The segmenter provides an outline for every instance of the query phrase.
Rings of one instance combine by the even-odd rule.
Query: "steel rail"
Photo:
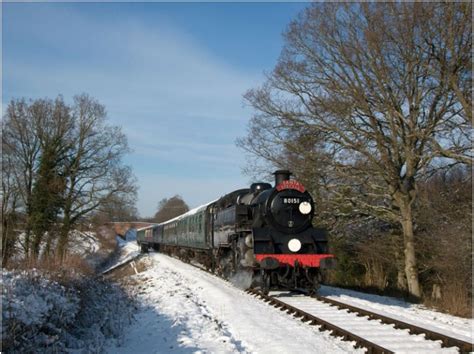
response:
[[[426,339],[438,341],[437,340],[441,341],[443,347],[458,347],[462,353],[474,352],[474,344],[436,332],[432,330],[421,327],[396,319],[364,309],[318,295],[311,295],[311,297],[328,304],[335,306],[339,308],[346,309],[350,312],[358,313],[362,316],[366,316],[370,319],[374,319],[379,320],[383,323],[388,324],[392,324],[399,329],[408,329],[411,334],[424,334]]]
[[[108,274],[112,272],[120,269],[126,267],[124,266],[128,265],[134,261],[135,261],[142,257],[143,255],[144,254],[139,254],[126,261],[117,265],[105,270],[106,271],[101,272],[100,275],[103,276]]]
[[[332,331],[331,335],[338,337],[342,337],[343,340],[348,341],[353,341],[357,343],[357,347],[363,347],[367,349],[369,354],[394,353],[394,352],[378,345],[354,334],[333,324],[322,319],[283,302],[273,297],[264,294],[253,289],[249,289],[245,291],[253,295],[261,297],[264,301],[281,310],[293,315],[297,318],[299,318],[304,322],[310,321],[309,325],[319,325],[321,330],[325,330]]]

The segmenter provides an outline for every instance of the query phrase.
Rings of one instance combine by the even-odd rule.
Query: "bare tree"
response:
[[[93,223],[97,225],[102,225],[109,222],[118,222],[135,221],[139,219],[137,207],[135,207],[136,201],[136,193],[122,193],[120,194],[114,195],[104,201],[100,207],[93,213]]]
[[[373,202],[365,204],[370,209],[375,209],[399,222],[403,231],[405,271],[410,294],[416,297],[421,296],[415,249],[414,218],[412,207],[417,195],[417,177],[439,156],[446,156],[472,165],[472,156],[470,152],[472,126],[466,123],[469,105],[472,55],[471,3],[378,3],[344,4],[313,4],[299,15],[290,25],[285,35],[286,43],[277,65],[262,87],[247,92],[245,98],[258,112],[252,119],[251,126],[265,127],[267,135],[281,142],[292,131],[300,131],[302,135],[324,136],[325,148],[333,152],[331,168],[340,178],[339,183],[357,175],[367,194],[374,195]],[[262,157],[268,153],[268,144],[256,147]]]
[[[453,6],[448,3],[440,3],[431,7],[426,15],[432,17],[432,21],[424,21],[420,26],[420,35],[426,44],[424,48],[426,57],[430,59],[426,64],[430,69],[432,75],[445,85],[455,96],[458,103],[462,108],[458,113],[460,118],[446,124],[453,130],[448,133],[440,131],[437,137],[430,140],[437,154],[472,165],[472,155],[469,154],[470,148],[472,121],[472,72],[471,68],[472,60],[472,7],[468,4]]]
[[[18,215],[13,210],[20,209],[26,218],[24,248],[26,255],[37,256],[42,245],[46,241],[45,253],[49,253],[55,242],[57,255],[63,257],[67,248],[69,233],[74,226],[91,212],[100,207],[118,200],[133,204],[135,200],[136,192],[135,180],[129,167],[123,165],[122,158],[128,151],[127,141],[119,127],[107,125],[105,108],[92,98],[86,95],[75,96],[73,106],[66,105],[60,95],[55,101],[44,99],[36,100],[28,103],[23,99],[10,102],[4,117],[2,141],[4,165],[9,168],[3,171],[2,188],[3,192],[2,209],[5,215]],[[43,239],[47,232],[49,238]],[[62,223],[57,219],[62,216]]]
[[[16,189],[20,197],[18,202],[22,204],[25,210],[26,215],[31,214],[31,205],[33,184],[40,154],[40,139],[36,131],[39,119],[47,114],[47,103],[43,100],[39,100],[30,105],[23,99],[11,101],[8,106],[2,123],[2,140],[3,154],[2,160],[5,164],[6,169],[2,170],[2,185],[4,193],[8,193],[5,189]],[[25,228],[25,238],[23,244],[25,254],[29,254],[31,227],[27,216]],[[9,178],[4,174],[8,172]]]
[[[115,196],[123,194],[136,194],[135,181],[130,168],[122,164],[122,157],[129,151],[126,138],[119,127],[107,125],[105,107],[88,95],[83,94],[75,97],[72,112],[76,124],[72,133],[72,149],[66,161],[66,186],[64,198],[63,220],[57,250],[58,256],[63,257],[67,248],[69,231],[80,219],[109,201]]]
[[[463,109],[460,114],[465,120],[465,124],[472,125],[472,76],[471,72],[472,52],[472,23],[471,19],[472,15],[472,7],[468,5],[452,6],[448,3],[440,3],[429,12],[433,19],[423,23],[421,34],[427,45],[427,51],[425,54],[431,59],[430,63],[433,75],[437,75],[439,80],[445,81],[456,96]],[[440,23],[447,24],[442,27]]]
[[[2,267],[5,267],[9,259],[13,253],[15,244],[17,240],[17,236],[15,228],[18,220],[18,213],[20,198],[20,192],[15,180],[14,169],[15,171],[15,166],[12,160],[12,155],[9,149],[9,147],[2,144],[2,214]]]
[[[74,123],[70,113],[70,109],[65,103],[60,95],[54,102],[50,101],[44,101],[48,114],[39,116],[36,131],[39,138],[41,153],[32,192],[31,211],[29,214],[29,223],[34,236],[32,244],[32,255],[35,259],[39,256],[40,246],[46,233],[48,235],[44,252],[46,256],[50,256],[51,246],[55,238],[56,234],[53,230],[57,221],[58,216],[62,207],[65,184],[65,168],[64,163],[67,155],[71,147],[71,140],[70,133],[73,129]]]

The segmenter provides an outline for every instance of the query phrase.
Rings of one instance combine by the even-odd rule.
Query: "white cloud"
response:
[[[90,17],[81,12],[50,6],[45,10],[40,8],[18,18],[9,32],[31,41],[23,45],[38,45],[43,48],[36,57],[11,57],[4,47],[4,68],[5,92],[11,96],[42,97],[53,97],[61,92],[69,100],[73,94],[87,92],[105,104],[113,123],[122,125],[135,152],[129,159],[134,167],[136,157],[149,158],[149,169],[135,168],[140,184],[139,209],[142,214],[151,215],[160,199],[179,192],[193,207],[228,191],[233,186],[241,187],[240,165],[243,161],[240,152],[234,145],[235,138],[244,135],[246,122],[251,113],[242,107],[242,94],[261,79],[261,75],[233,67],[207,50],[190,35],[179,30],[163,18],[157,18],[155,24],[143,23],[132,17],[119,21],[106,18]],[[214,178],[196,181],[189,177],[155,175],[171,159],[178,166],[181,160],[184,166],[198,164]],[[227,171],[224,178],[216,166],[220,166]],[[192,175],[191,171],[183,170],[183,174]],[[229,175],[237,176],[232,180],[227,179]]]
[[[171,112],[184,118],[191,116],[204,116],[222,119],[241,119],[242,110],[241,101],[242,94],[260,79],[259,74],[245,72],[227,64],[196,43],[192,37],[159,18],[153,25],[141,23],[138,19],[130,18],[121,22],[86,17],[78,13],[52,8],[46,12],[24,17],[25,22],[43,17],[56,19],[37,23],[30,27],[32,39],[47,48],[51,48],[51,54],[66,51],[65,58],[52,58],[51,65],[36,65],[36,59],[31,57],[15,58],[14,62],[6,60],[9,79],[27,83],[30,93],[59,90],[65,94],[85,90],[92,91],[108,104],[111,109],[134,109],[134,112],[161,115]],[[14,28],[21,27],[24,33],[26,23],[16,23]]]

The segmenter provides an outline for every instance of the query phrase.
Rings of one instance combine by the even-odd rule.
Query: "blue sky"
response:
[[[245,91],[262,83],[265,71],[270,71],[275,65],[283,44],[282,32],[288,24],[307,4],[303,3],[20,3],[3,3],[3,66],[2,70],[3,106],[12,98],[55,97],[61,93],[69,102],[73,95],[85,92],[96,98],[106,106],[110,123],[122,126],[133,152],[124,159],[133,169],[140,187],[138,206],[141,216],[152,216],[160,199],[178,194],[192,207],[202,204],[234,189],[244,187],[249,183],[249,178],[240,172],[245,160],[242,151],[235,146],[235,138],[245,135],[247,123],[253,111],[245,106],[242,97]]]

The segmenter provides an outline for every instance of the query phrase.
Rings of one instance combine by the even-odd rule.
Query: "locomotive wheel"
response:
[[[300,283],[305,284],[300,287],[306,288],[309,292],[311,294],[315,294],[318,290],[320,287],[321,277],[320,273],[316,270],[312,270],[306,269],[305,272],[305,278],[306,279],[302,278]]]
[[[261,290],[264,295],[268,295],[271,285],[271,274],[266,272],[262,274],[262,281]]]

